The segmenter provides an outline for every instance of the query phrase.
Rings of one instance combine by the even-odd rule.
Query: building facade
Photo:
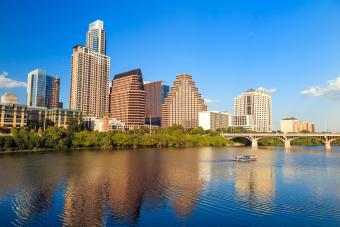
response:
[[[56,77],[52,77],[48,76],[46,78],[46,107],[49,108],[58,108],[59,104],[59,99],[60,83],[60,79]]]
[[[127,126],[125,124],[118,120],[114,118],[111,118],[107,115],[106,115],[102,118],[90,117],[86,117],[83,119],[85,125],[88,130],[93,131],[104,132],[108,132],[114,130],[121,130],[119,131],[127,130]]]
[[[86,47],[78,45],[73,48],[71,71],[70,109],[82,111],[84,115],[90,116],[101,117],[109,111],[109,89],[110,67],[110,57],[105,55],[106,48],[105,33],[102,22],[96,21],[90,24],[89,30],[87,34],[87,40]]]
[[[295,118],[291,117],[292,118],[286,118],[281,120],[281,131],[284,133],[291,133],[308,132],[315,132],[315,124],[308,122],[299,120]]]
[[[19,128],[26,127],[27,125],[27,106],[23,105],[13,104],[0,104],[0,128],[3,130],[9,130],[12,128]]]
[[[199,127],[201,127],[205,130],[211,130],[216,131],[214,130],[220,129],[227,128],[231,126],[231,116],[229,113],[214,111],[205,111],[199,113]]]
[[[72,110],[55,108],[50,109],[43,107],[29,107],[25,105],[15,104],[0,104],[0,127],[4,129],[10,130],[12,128],[27,128],[31,122],[42,122],[47,119],[51,120],[55,126],[67,128],[71,122],[75,119],[80,122],[82,116],[81,112]]]
[[[103,21],[99,20],[97,20],[89,24],[89,29],[87,33],[86,40],[86,47],[96,52],[101,54],[106,55],[106,33],[104,29],[104,25]]]
[[[112,81],[112,85],[110,89],[110,114],[112,118],[115,118],[129,126],[140,125],[145,125],[145,93],[143,81],[142,73],[140,69],[136,69],[127,72],[115,75],[114,79]]]
[[[57,108],[59,101],[59,95],[60,79],[57,77],[51,76],[47,74],[46,70],[40,69],[36,69],[28,74],[27,91],[27,106],[34,107],[38,107]]]
[[[194,128],[199,127],[199,112],[206,111],[207,107],[204,102],[199,91],[194,82],[191,75],[185,74],[179,74],[176,78],[169,92],[167,97],[162,105],[161,116],[161,127],[169,127],[173,125],[180,125],[186,128]]]
[[[232,115],[231,118],[231,126],[233,127],[242,128],[249,131],[254,131],[254,116],[250,115]]]
[[[149,125],[149,124],[157,126],[161,126],[161,107],[169,91],[169,86],[165,85],[163,81],[156,81],[158,82],[145,83],[144,86],[145,91],[146,95],[145,108],[145,123]]]
[[[240,95],[234,99],[234,111],[235,115],[249,115],[253,116],[254,120],[254,130],[258,132],[272,132],[272,100],[271,93],[265,90],[261,89],[250,89]]]
[[[18,100],[17,96],[11,93],[4,93],[1,97],[1,104],[18,104]]]

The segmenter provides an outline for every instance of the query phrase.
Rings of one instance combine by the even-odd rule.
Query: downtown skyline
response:
[[[84,35],[90,22],[100,18],[105,23],[107,39],[107,55],[111,57],[111,65],[110,82],[115,74],[137,67],[142,69],[145,81],[165,80],[170,86],[177,75],[184,72],[191,74],[208,105],[208,110],[215,110],[233,112],[233,98],[250,88],[264,87],[273,91],[273,109],[274,129],[279,129],[279,119],[291,116],[315,122],[318,130],[340,131],[339,117],[340,113],[340,76],[339,51],[340,29],[336,30],[340,21],[339,13],[340,5],[334,2],[324,3],[314,1],[295,3],[288,1],[276,5],[268,3],[266,7],[270,9],[263,13],[263,8],[252,5],[251,10],[232,1],[225,5],[221,3],[212,4],[176,3],[166,10],[162,5],[154,4],[160,11],[151,13],[141,12],[129,18],[120,13],[114,16],[106,11],[102,12],[98,9],[73,19],[69,24],[50,18],[40,28],[41,22],[34,16],[26,20],[15,19],[12,25],[20,28],[16,32],[5,23],[0,23],[1,29],[6,32],[0,37],[0,73],[8,72],[7,76],[0,76],[0,94],[12,92],[18,95],[20,104],[26,102],[25,89],[22,82],[26,82],[27,73],[36,68],[42,68],[60,75],[61,83],[60,101],[64,101],[64,106],[69,106],[68,99],[70,88],[70,68],[72,47],[76,44],[85,43]],[[112,3],[121,9],[125,13],[132,5],[121,3]],[[2,17],[11,12],[13,5],[5,1],[0,6],[10,9]],[[16,42],[8,42],[14,37],[32,28],[32,32],[16,38]],[[34,36],[34,31],[48,31],[42,36]],[[57,29],[51,29],[47,22],[51,22]],[[9,80],[19,81],[15,83],[5,85]],[[54,31],[62,29],[67,35]],[[9,22],[10,17],[2,19],[2,21]],[[144,7],[152,5],[149,1]],[[137,16],[143,16],[140,21]],[[21,88],[8,88],[12,86]]]

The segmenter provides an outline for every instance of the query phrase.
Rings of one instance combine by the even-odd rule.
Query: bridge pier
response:
[[[285,148],[290,148],[291,146],[291,144],[289,140],[286,140],[285,143]]]
[[[330,141],[326,141],[325,144],[325,146],[326,150],[330,150],[331,148],[331,142]]]
[[[252,142],[252,148],[258,148],[258,141],[255,139],[253,139]]]

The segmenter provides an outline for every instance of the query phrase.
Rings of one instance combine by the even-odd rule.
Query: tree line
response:
[[[222,137],[218,132],[206,131],[201,128],[185,129],[179,126],[175,126],[165,129],[161,128],[153,129],[150,134],[149,129],[144,128],[128,131],[112,131],[108,132],[88,131],[81,125],[72,124],[66,129],[53,126],[48,126],[45,132],[42,132],[41,127],[37,130],[32,129],[28,130],[24,129],[12,129],[11,135],[4,136],[0,136],[0,151],[23,150],[56,149],[61,150],[76,148],[89,148],[93,147],[110,148],[127,148],[150,147],[188,147],[211,146],[226,146],[232,144],[233,142]]]
[[[90,148],[94,147],[107,148],[127,148],[150,147],[191,147],[214,146],[243,145],[249,145],[250,142],[245,139],[240,138],[233,140],[226,139],[220,135],[223,132],[231,132],[238,133],[245,132],[243,128],[223,129],[213,131],[200,128],[186,129],[180,126],[174,126],[167,128],[159,128],[153,129],[150,134],[149,129],[144,128],[128,131],[113,131],[107,132],[89,131],[85,128],[83,122],[72,121],[67,129],[53,126],[53,122],[49,122],[45,132],[42,131],[41,123],[30,124],[28,129],[17,129],[13,128],[10,135],[6,135],[0,136],[0,151],[25,150],[35,150],[52,149],[63,150],[75,148]],[[319,140],[311,138],[297,138],[290,143],[294,146],[319,146],[323,144]],[[258,141],[260,146],[285,146],[281,140],[273,138],[264,138]],[[340,145],[340,140],[331,143],[333,145]]]

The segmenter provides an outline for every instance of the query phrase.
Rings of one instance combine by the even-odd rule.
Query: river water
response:
[[[128,226],[132,225],[147,226],[222,226],[230,225],[247,226],[299,226],[303,225],[316,226],[340,226],[340,147],[328,152],[320,147],[282,149],[280,148],[263,148],[255,150],[248,148],[197,148],[175,149],[147,149],[103,151],[52,152],[24,154],[0,154],[0,226],[108,226],[115,225]],[[239,154],[255,154],[259,157],[256,162],[240,163],[232,161],[233,156]]]

